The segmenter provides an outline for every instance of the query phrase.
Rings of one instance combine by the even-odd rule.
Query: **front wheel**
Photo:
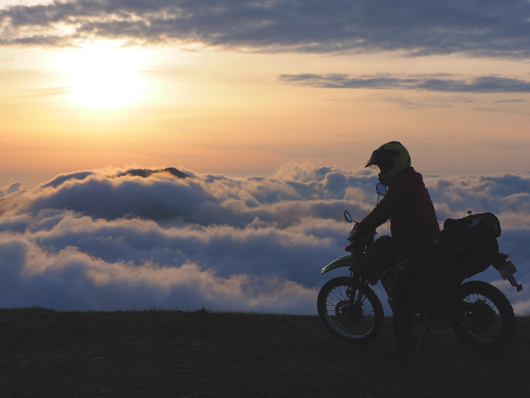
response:
[[[384,313],[380,300],[372,289],[368,286],[363,284],[359,284],[352,297],[351,278],[347,277],[337,277],[327,282],[320,291],[318,296],[317,303],[318,312],[321,319],[328,331],[340,340],[352,343],[362,343],[367,342],[375,338],[381,332],[384,321]]]
[[[503,348],[511,342],[515,331],[515,316],[511,304],[502,292],[495,287],[487,283],[479,281],[471,281],[460,286],[458,300],[460,304],[458,306],[460,319],[451,322],[454,332],[463,343],[478,351],[494,352]]]

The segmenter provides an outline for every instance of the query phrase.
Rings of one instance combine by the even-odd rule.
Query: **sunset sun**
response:
[[[99,43],[82,48],[69,50],[61,55],[59,68],[64,72],[66,80],[65,84],[69,87],[69,100],[80,106],[90,108],[113,108],[128,105],[141,99],[146,83],[137,73],[142,65],[141,50],[130,48],[118,48],[114,45],[107,43]]]

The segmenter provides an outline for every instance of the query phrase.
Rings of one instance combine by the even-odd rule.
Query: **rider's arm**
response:
[[[381,225],[394,216],[399,210],[403,202],[403,194],[399,186],[389,186],[388,190],[383,198],[379,202],[375,208],[361,221],[358,223],[356,228],[358,232],[362,234],[375,231],[377,227]]]

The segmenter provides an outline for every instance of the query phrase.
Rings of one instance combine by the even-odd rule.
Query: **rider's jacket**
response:
[[[394,239],[404,253],[412,255],[423,251],[431,245],[433,241],[439,237],[440,231],[434,207],[427,189],[424,184],[422,175],[410,167],[399,174],[389,183],[387,192],[377,205],[357,226],[357,232],[362,233],[367,233],[374,230],[390,218],[391,232]]]

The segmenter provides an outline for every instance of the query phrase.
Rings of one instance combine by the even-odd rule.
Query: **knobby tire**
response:
[[[365,343],[370,341],[379,335],[383,327],[384,319],[384,314],[382,305],[378,297],[370,287],[364,284],[359,284],[356,292],[353,311],[347,312],[349,304],[349,295],[351,280],[349,277],[338,277],[326,282],[318,294],[317,305],[319,315],[325,327],[332,335],[341,340],[350,343]],[[360,291],[361,300],[358,299]]]
[[[469,319],[469,323],[456,321],[451,322],[453,330],[459,339],[465,344],[475,350],[487,352],[496,352],[503,348],[511,342],[513,338],[515,330],[515,317],[512,306],[504,294],[497,288],[487,283],[480,281],[471,281],[461,285],[459,292],[459,302],[478,303],[477,311],[469,310],[463,311],[463,315]]]

